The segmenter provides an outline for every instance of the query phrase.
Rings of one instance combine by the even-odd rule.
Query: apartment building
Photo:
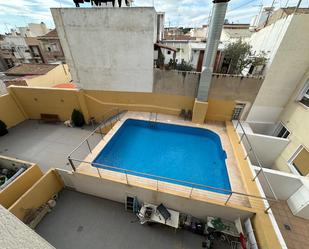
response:
[[[1,154],[5,157],[0,161],[4,182],[16,177],[0,191],[0,202],[7,210],[1,208],[0,215],[10,222],[6,227],[0,218],[0,230],[4,227],[5,247],[9,248],[12,240],[20,247],[49,248],[132,248],[138,245],[144,248],[196,248],[212,242],[214,248],[234,247],[243,248],[242,243],[246,243],[246,248],[301,249],[309,247],[306,238],[308,232],[307,207],[298,200],[306,191],[306,177],[282,171],[293,166],[296,171],[305,175],[308,140],[298,118],[306,125],[308,114],[308,89],[307,84],[308,68],[290,69],[286,60],[286,74],[294,75],[293,82],[286,88],[279,89],[283,99],[279,104],[273,96],[278,89],[270,89],[267,77],[280,86],[281,75],[273,73],[264,77],[238,77],[214,74],[210,71],[192,74],[175,71],[166,72],[173,77],[166,81],[154,81],[153,58],[153,47],[156,42],[156,13],[154,8],[88,8],[51,9],[69,69],[79,89],[60,89],[41,87],[9,86],[7,94],[0,97],[0,119],[7,125],[8,133],[0,138]],[[72,126],[70,121],[73,110],[79,110],[86,124],[81,128]],[[104,31],[94,25],[102,18],[109,20]],[[295,14],[291,22],[295,27],[304,20]],[[120,19],[124,15],[132,22],[127,27]],[[221,1],[215,1],[215,8],[228,7]],[[213,231],[220,234],[219,238],[210,239]],[[308,35],[304,33],[300,38],[307,44]],[[217,46],[209,50],[212,55],[216,54]],[[12,233],[12,227],[18,227],[19,233]],[[9,170],[16,170],[15,174],[8,176]],[[207,92],[206,98],[201,98],[201,92]],[[197,84],[192,84],[192,78],[197,78]],[[77,16],[87,17],[80,21]],[[24,172],[19,175],[14,175],[20,170]],[[262,99],[267,105],[261,107]],[[176,79],[177,83],[167,84]],[[284,166],[287,159],[290,165]]]

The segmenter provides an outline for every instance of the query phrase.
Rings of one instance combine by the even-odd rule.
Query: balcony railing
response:
[[[74,171],[76,171],[76,165],[85,164],[96,170],[99,178],[105,178],[105,175],[113,174],[113,177],[117,177],[117,180],[132,186],[141,186],[141,184],[145,187],[150,188],[156,191],[167,191],[177,193],[186,198],[204,198],[216,201],[219,201],[225,205],[234,204],[242,205],[251,208],[256,208],[263,209],[266,213],[270,208],[270,202],[278,200],[274,193],[274,198],[258,196],[226,189],[219,188],[207,185],[195,183],[167,177],[140,172],[93,162],[80,159],[74,157],[74,153],[80,148],[85,145],[88,149],[88,150],[91,155],[96,144],[92,147],[89,141],[90,137],[96,133],[100,133],[101,139],[105,139],[101,129],[107,126],[112,126],[113,122],[119,121],[121,115],[124,111],[120,112],[119,110],[111,110],[114,114],[103,120],[103,122],[99,125],[68,155],[68,160]],[[154,124],[157,120],[157,113],[151,113],[149,119]],[[243,202],[248,202],[248,205],[239,204]],[[266,206],[264,201],[268,201]],[[252,179],[255,181],[256,177]]]

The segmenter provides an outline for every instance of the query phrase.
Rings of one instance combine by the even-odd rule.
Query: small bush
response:
[[[76,127],[82,127],[85,123],[84,117],[82,113],[78,110],[74,109],[71,116],[71,119],[73,123]]]
[[[3,136],[7,134],[8,133],[7,126],[1,119],[0,122],[0,136]]]

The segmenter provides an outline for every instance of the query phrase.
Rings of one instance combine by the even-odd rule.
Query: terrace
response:
[[[74,248],[78,249],[89,248],[95,249],[104,248],[116,249],[117,248],[133,248],[140,247],[150,249],[163,248],[161,249],[176,248],[186,249],[193,248],[201,248],[203,237],[185,230],[180,230],[176,232],[171,228],[157,224],[141,226],[134,214],[124,210],[124,205],[120,203],[68,190],[64,190],[59,194],[59,199],[56,206],[51,213],[47,215],[37,227],[36,232],[57,248],[68,249]],[[226,244],[217,240],[214,248],[221,248],[219,249],[229,248]]]

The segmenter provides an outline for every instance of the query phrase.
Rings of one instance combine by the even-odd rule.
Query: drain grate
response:
[[[291,229],[290,225],[286,224],[284,224],[284,227],[285,229],[290,231]]]

